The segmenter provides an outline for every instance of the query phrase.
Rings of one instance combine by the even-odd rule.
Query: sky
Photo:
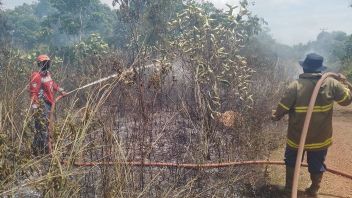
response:
[[[307,41],[315,40],[316,37],[323,29],[327,31],[343,31],[349,34],[352,34],[352,8],[348,6],[352,1],[352,0],[257,0],[250,6],[250,10],[255,14],[264,19],[268,23],[268,27],[270,30],[270,34],[280,43],[291,45],[309,42]],[[28,3],[34,2],[36,0],[2,0],[5,8],[12,8],[25,2]],[[238,0],[209,0],[212,2],[219,8],[226,8],[225,3],[234,5],[237,4]],[[113,0],[100,0],[103,2],[111,6]],[[254,0],[248,0],[252,2]]]

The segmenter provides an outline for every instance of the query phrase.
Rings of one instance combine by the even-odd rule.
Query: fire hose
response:
[[[276,161],[262,160],[260,161],[252,161],[230,162],[219,163],[201,164],[168,163],[164,162],[73,162],[72,165],[81,167],[94,166],[126,165],[127,166],[155,167],[169,167],[189,169],[208,169],[230,167],[234,166],[253,165],[285,165],[284,161]],[[308,108],[300,140],[295,167],[292,190],[291,198],[297,198],[299,176],[301,166],[307,167],[307,164],[301,162],[304,152],[304,147],[313,110],[320,88],[326,78],[331,77],[338,79],[342,76],[338,74],[328,72],[322,75],[322,76],[317,83],[313,91]],[[52,143],[51,134],[53,127],[53,113],[55,109],[55,102],[51,109],[49,125],[49,153],[53,152],[52,151]],[[352,180],[352,175],[332,168],[326,168],[327,172],[347,178]],[[74,93],[73,92],[93,85],[110,79],[117,76],[116,74],[111,76],[107,77],[86,85],[69,92],[68,94]],[[352,86],[349,82],[345,81],[345,83],[352,91]],[[63,95],[56,98],[56,102],[62,99]],[[70,164],[66,161],[62,161],[63,164]]]
[[[301,160],[303,156],[304,151],[304,147],[306,140],[307,135],[309,126],[313,111],[316,100],[320,89],[325,79],[329,77],[334,77],[332,78],[339,79],[341,75],[329,72],[324,74],[323,75],[316,84],[314,89],[309,103],[307,112],[302,132],[301,134],[299,146],[296,160],[295,167],[293,182],[291,198],[297,198],[298,184],[301,165]],[[352,89],[352,85],[346,80],[345,85],[346,83],[351,91]]]

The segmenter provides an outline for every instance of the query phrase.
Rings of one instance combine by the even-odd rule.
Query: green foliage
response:
[[[25,4],[17,7],[13,10],[8,10],[5,14],[8,19],[9,29],[11,33],[12,40],[12,44],[17,47],[24,49],[31,49],[36,47],[46,42],[45,38],[48,34],[54,30],[43,28],[43,22],[47,16],[48,12],[52,10],[53,8],[49,6],[47,0],[42,0],[37,4],[30,4],[32,5]]]
[[[56,10],[52,5],[50,2],[50,0],[39,0],[39,1],[35,8],[35,15],[39,17],[40,18],[46,17],[50,15],[54,12],[56,12]]]
[[[3,15],[3,12],[0,8],[0,44],[4,45],[2,44],[7,40],[9,36],[8,27],[6,20]]]
[[[91,34],[88,38],[80,42],[74,46],[74,51],[77,58],[84,58],[88,56],[97,56],[107,54],[109,50],[109,47],[107,43],[103,40],[99,34]]]
[[[118,31],[119,31],[121,37],[120,41],[122,40],[125,42],[118,45],[129,48],[130,50],[135,51],[142,45],[151,46],[157,46],[163,42],[163,38],[166,37],[167,29],[167,22],[175,16],[176,12],[182,10],[183,8],[182,0],[113,0],[114,5],[118,5],[117,15],[120,22]]]
[[[39,17],[35,15],[35,5],[22,4],[24,5],[17,7],[13,10],[9,10],[5,12],[10,28],[11,35],[13,39],[14,44],[23,48],[29,49],[34,47],[41,35],[39,31],[40,29],[40,21]]]
[[[245,45],[248,38],[251,36],[247,30],[248,26],[253,25],[247,20],[241,19],[251,15],[246,8],[246,4],[242,4],[237,14],[235,14],[231,11],[224,13],[217,11],[216,13],[212,12],[207,13],[205,10],[192,3],[190,3],[183,12],[177,15],[176,18],[169,23],[171,34],[177,36],[170,38],[170,42],[171,50],[176,60],[181,57],[186,63],[193,74],[195,79],[196,93],[210,110],[213,116],[221,107],[221,93],[229,87],[233,88],[242,104],[242,109],[251,108],[252,102],[252,98],[249,83],[253,70],[247,66],[246,58],[240,55],[240,51]]]
[[[316,40],[305,44],[301,44],[294,47],[295,53],[299,55],[302,59],[306,53],[313,51],[318,53],[325,57],[325,63],[330,70],[337,72],[341,70],[346,73],[347,77],[352,81],[352,67],[351,63],[352,51],[352,35],[348,35],[344,32],[339,31],[327,32],[323,31],[318,35]]]
[[[104,37],[113,40],[113,30],[116,19],[116,14],[107,6],[101,3],[97,0],[83,1],[40,0],[39,2],[30,5],[26,4],[17,7],[13,10],[9,10],[5,12],[5,15],[8,19],[9,28],[12,35],[14,45],[21,48],[28,49],[34,48],[43,45],[49,46],[51,48],[66,46],[70,45],[74,42],[88,36],[93,33],[98,33]]]
[[[346,41],[344,45],[343,51],[344,49],[344,54],[342,58],[341,58],[343,63],[351,63],[352,61],[352,35],[350,35],[348,39]]]
[[[352,78],[352,36],[351,34],[347,40],[346,41],[343,50],[344,50],[344,54],[342,58],[341,57],[341,62],[343,66],[343,69],[346,74],[347,77],[351,82]]]
[[[322,55],[325,59],[325,64],[329,66],[329,69],[336,70],[341,66],[340,60],[343,58],[344,54],[344,46],[346,41],[348,37],[347,37],[346,33],[340,31],[328,32],[323,31],[318,35],[316,40],[308,43],[304,45],[298,45],[293,48],[297,51],[296,52],[300,53],[300,57],[302,58],[308,53],[313,51],[317,53]]]
[[[326,55],[327,59],[332,63],[336,62],[337,61],[343,57],[344,53],[344,46],[346,39],[347,41],[347,37],[346,33],[342,32],[334,32],[330,33],[326,32],[322,32],[318,35],[316,43],[314,47],[316,50],[320,49],[321,53]]]
[[[74,39],[78,38],[79,40],[88,35],[92,33],[99,33],[106,37],[111,36],[113,27],[114,21],[116,21],[116,17],[109,7],[101,3],[97,0],[88,0],[90,1],[76,0],[72,1],[68,0],[50,0],[51,6],[57,10],[50,14],[45,21],[45,27],[49,28],[54,29],[58,28],[59,32],[67,35]]]

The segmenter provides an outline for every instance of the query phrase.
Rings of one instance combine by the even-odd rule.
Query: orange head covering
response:
[[[37,58],[37,62],[49,61],[51,59],[45,54],[41,54],[43,55],[39,55]]]

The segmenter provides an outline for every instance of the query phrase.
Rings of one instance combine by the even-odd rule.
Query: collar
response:
[[[322,73],[302,73],[304,74],[300,74],[299,77],[301,79],[320,79],[322,77]]]

